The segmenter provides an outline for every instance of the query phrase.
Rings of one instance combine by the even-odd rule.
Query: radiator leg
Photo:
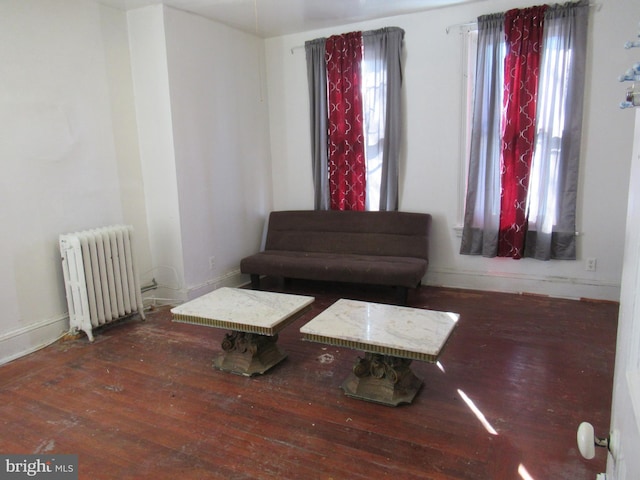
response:
[[[260,276],[257,274],[250,274],[251,286],[252,289],[257,290],[260,288]]]
[[[90,343],[93,343],[94,341],[94,337],[91,328],[84,328],[82,329],[87,336],[88,339]]]

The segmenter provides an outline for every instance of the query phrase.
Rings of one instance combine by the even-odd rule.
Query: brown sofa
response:
[[[250,275],[253,289],[259,288],[261,275],[289,278],[392,286],[397,288],[397,303],[406,304],[408,289],[419,286],[427,270],[431,218],[430,214],[391,211],[373,212],[339,211],[274,211],[269,217],[264,250],[241,260],[240,269],[242,273]]]

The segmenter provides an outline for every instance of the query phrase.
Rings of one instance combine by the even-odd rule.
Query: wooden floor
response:
[[[599,448],[595,460],[585,461],[576,448],[576,428],[583,419],[592,422],[598,434],[608,431],[618,305],[614,304],[426,287],[410,293],[410,306],[458,312],[462,317],[442,356],[440,366],[413,361],[413,371],[426,380],[413,404],[394,408],[347,398],[339,387],[360,352],[302,341],[298,328],[340,297],[393,303],[392,290],[293,281],[285,291],[316,296],[314,308],[280,334],[279,343],[290,357],[265,375],[248,378],[214,370],[211,365],[225,331],[212,328],[173,323],[166,308],[151,312],[144,323],[136,318],[98,330],[93,345],[84,338],[62,342],[0,367],[0,453],[78,453],[80,479],[486,479],[592,480],[605,469],[606,452]],[[486,429],[464,398],[468,398],[488,424]],[[284,285],[271,281],[265,289],[284,291]]]

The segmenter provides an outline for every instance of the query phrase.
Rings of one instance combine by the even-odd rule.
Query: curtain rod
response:
[[[363,31],[361,32],[363,36],[372,36],[376,35],[380,33],[395,31],[400,31],[404,34],[404,30],[399,27],[392,26],[390,27],[386,27],[375,29]],[[306,43],[313,42],[325,39],[321,37],[314,40],[311,40],[305,43],[305,45],[298,45],[290,48],[290,52],[293,56],[295,50],[304,49],[306,45]]]
[[[463,22],[447,26],[445,29],[446,34],[449,34],[451,29],[454,28],[462,28],[468,26],[472,26],[477,25],[477,21],[473,20],[474,21]]]
[[[477,22],[478,21],[475,20],[471,21],[463,22],[447,26],[445,29],[446,34],[449,34],[451,29],[454,28],[462,28],[464,27],[477,25]],[[593,8],[598,12],[600,11],[602,7],[602,3],[595,3],[591,4],[587,4],[589,8]]]

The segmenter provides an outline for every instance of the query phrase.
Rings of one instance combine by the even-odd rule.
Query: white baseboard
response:
[[[484,272],[441,269],[429,269],[423,283],[426,285],[511,293],[526,293],[573,299],[592,299],[618,302],[620,298],[620,283],[596,281],[578,278],[541,276],[533,275],[516,274],[505,272]]]
[[[199,285],[189,287],[187,294],[187,299],[193,299],[222,287],[238,287],[247,283],[246,280],[246,275],[242,275],[239,268],[229,271],[222,275]]]
[[[154,289],[147,292],[143,295],[143,301],[145,306],[154,305],[177,305],[198,297],[222,287],[240,287],[248,282],[246,275],[241,274],[239,269],[234,269],[222,275],[197,285],[193,285],[182,289],[168,288],[161,285]]]
[[[60,316],[34,323],[5,333],[0,336],[0,365],[6,363],[50,345],[67,333],[69,330],[69,316],[66,314]]]

